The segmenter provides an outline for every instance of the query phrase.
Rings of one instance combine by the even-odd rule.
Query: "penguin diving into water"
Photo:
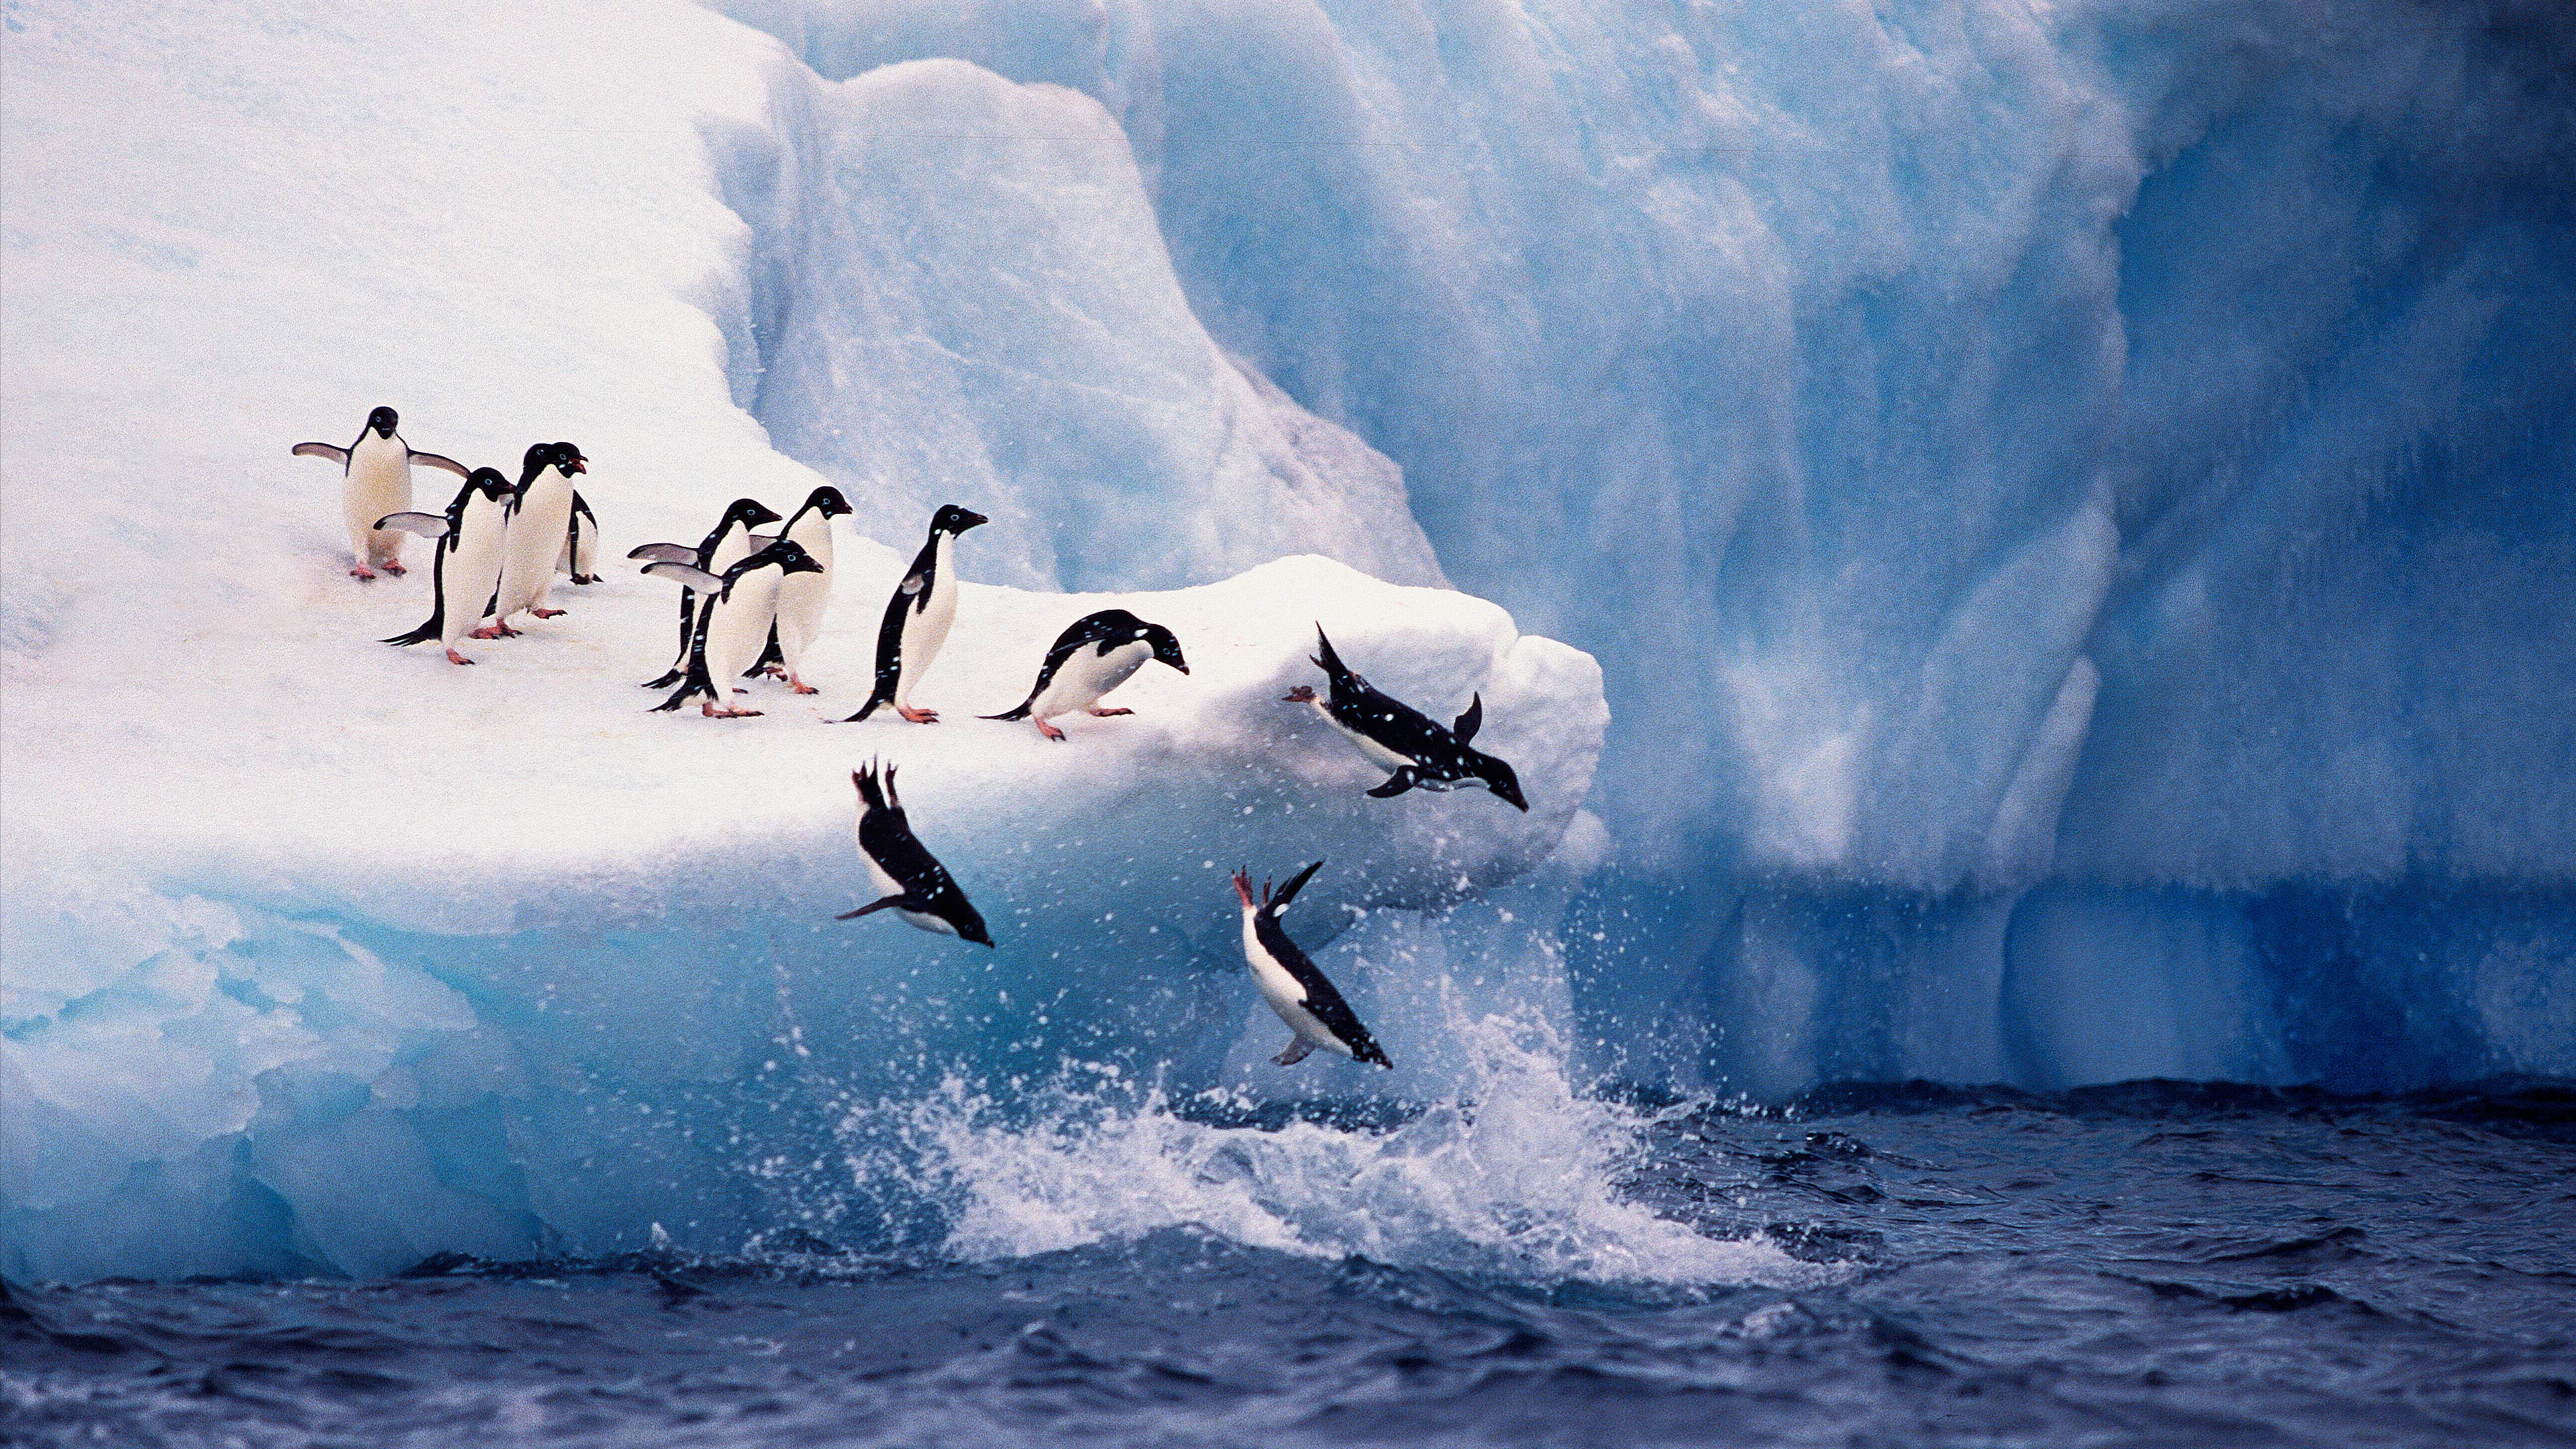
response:
[[[800,679],[806,651],[819,634],[830,598],[834,552],[831,519],[853,512],[844,495],[832,485],[816,487],[775,536],[797,543],[821,566],[818,572],[791,575],[781,586],[777,614],[765,650],[748,673],[782,672],[791,689],[800,695],[819,692]]]
[[[508,507],[514,492],[506,477],[493,468],[476,468],[443,515],[400,511],[375,520],[378,529],[399,529],[438,541],[433,567],[434,603],[428,619],[414,630],[382,641],[399,646],[440,639],[452,665],[473,664],[456,648],[495,590],[501,566]]]
[[[1282,1066],[1295,1066],[1317,1046],[1361,1062],[1392,1069],[1393,1065],[1333,985],[1284,931],[1279,919],[1299,891],[1325,863],[1319,860],[1303,868],[1273,896],[1266,881],[1256,903],[1248,871],[1238,870],[1231,879],[1242,910],[1242,948],[1262,996],[1295,1034],[1288,1046],[1271,1060]]]
[[[989,948],[994,944],[982,919],[946,870],[913,835],[896,790],[894,765],[881,768],[875,760],[851,775],[860,800],[856,826],[857,845],[872,882],[881,895],[877,900],[835,918],[853,920],[880,910],[892,909],[909,924],[928,932],[952,934]]]
[[[1381,691],[1344,664],[1318,624],[1321,654],[1312,660],[1328,674],[1330,698],[1321,698],[1311,686],[1296,686],[1282,699],[1311,706],[1374,762],[1393,771],[1387,781],[1365,793],[1377,798],[1393,797],[1414,788],[1442,791],[1481,786],[1524,813],[1529,808],[1510,764],[1470,747],[1483,718],[1479,694],[1449,729]]]
[[[953,560],[955,537],[990,520],[955,504],[942,505],[931,522],[927,540],[888,603],[879,634],[874,690],[864,706],[841,722],[861,722],[882,705],[891,704],[905,720],[915,723],[937,722],[937,712],[912,707],[909,692],[933,662],[954,621],[958,595]]]
[[[641,545],[629,552],[628,559],[689,564],[720,579],[731,566],[753,551],[751,528],[779,520],[777,513],[753,499],[738,498],[730,504],[717,525],[695,549],[680,544],[662,543]],[[679,682],[686,673],[697,612],[697,591],[684,587],[680,600],[678,648],[672,665],[664,674],[642,685],[646,688],[663,688]]]
[[[724,718],[758,716],[762,711],[737,708],[731,704],[732,682],[757,655],[775,619],[781,582],[790,575],[818,571],[823,567],[795,543],[780,539],[734,563],[721,578],[680,561],[657,561],[646,564],[643,572],[677,580],[694,591],[700,599],[686,671],[679,687],[655,712],[675,710],[691,698],[703,697],[703,715]]]
[[[346,449],[317,441],[296,444],[292,456],[324,458],[344,466],[343,505],[354,561],[348,573],[361,580],[373,580],[377,568],[398,577],[407,572],[400,560],[402,541],[399,531],[380,529],[374,521],[412,508],[411,466],[416,463],[449,471],[464,479],[470,470],[446,456],[410,449],[397,432],[399,417],[394,407],[374,407],[356,440]]]
[[[557,617],[565,611],[546,607],[559,559],[563,553],[573,519],[573,475],[586,473],[586,458],[574,444],[562,441],[532,445],[524,454],[522,475],[510,506],[503,563],[488,622],[473,632],[479,640],[517,635],[509,620],[523,610],[540,619]]]
[[[1032,719],[1043,737],[1062,742],[1067,735],[1047,722],[1051,717],[1081,711],[1100,717],[1132,715],[1131,708],[1097,708],[1097,700],[1126,681],[1149,660],[1158,660],[1185,675],[1190,672],[1175,635],[1167,627],[1147,622],[1120,608],[1090,613],[1063,631],[1045,656],[1028,699],[1007,713],[982,717],[994,720]]]

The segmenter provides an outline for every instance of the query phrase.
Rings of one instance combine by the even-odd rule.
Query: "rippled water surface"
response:
[[[1472,1180],[1473,1236],[1567,1233],[1545,1202],[1517,1225],[1471,1130],[1422,1148],[1411,1121],[1189,1122],[1027,1144],[1026,1157],[1064,1163],[1117,1139],[1170,1176],[1175,1201],[1208,1202],[1211,1179],[1255,1207],[1283,1180],[1260,1153],[1321,1154],[1356,1194],[1402,1142],[1419,1225],[1376,1253],[1319,1250],[1286,1211],[1279,1244],[1215,1214],[1182,1211],[1054,1251],[875,1258],[792,1231],[751,1256],[711,1260],[672,1253],[526,1266],[432,1260],[406,1279],[372,1283],[12,1285],[0,1385],[0,1438],[24,1444],[1664,1444],[2576,1444],[2576,1089],[2524,1082],[2397,1102],[2149,1084],[2047,1098],[1900,1088],[1829,1089],[1777,1114],[1687,1106],[1619,1114],[1610,1199],[1637,1214],[1638,1272],[1588,1248],[1589,1275],[1531,1271],[1545,1254],[1435,1252],[1438,1182]],[[1736,1245],[1677,1248],[1663,1218]]]

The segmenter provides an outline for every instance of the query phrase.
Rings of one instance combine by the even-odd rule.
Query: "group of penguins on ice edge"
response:
[[[302,442],[291,453],[340,463],[354,577],[402,576],[402,533],[435,540],[432,613],[419,627],[384,641],[399,646],[439,640],[450,662],[466,666],[461,640],[515,637],[512,617],[554,618],[565,611],[548,607],[558,573],[580,586],[597,582],[598,520],[571,480],[587,471],[587,457],[569,441],[528,447],[519,480],[407,446],[394,408],[376,407],[350,446]],[[853,510],[837,488],[821,485],[788,517],[749,498],[736,499],[700,544],[642,544],[627,556],[681,586],[678,657],[648,688],[677,687],[655,710],[671,711],[696,698],[709,718],[758,714],[732,704],[733,679],[778,674],[799,694],[817,693],[800,675],[829,603],[833,554],[830,520]],[[1528,808],[1510,764],[1471,747],[1483,717],[1480,694],[1447,728],[1376,688],[1345,665],[1319,625],[1316,664],[1326,673],[1328,695],[1300,684],[1283,701],[1308,706],[1390,775],[1370,797],[1481,787],[1522,811]],[[1233,872],[1244,954],[1262,996],[1295,1035],[1273,1061],[1293,1066],[1317,1047],[1384,1068],[1393,1064],[1334,986],[1284,931],[1279,918],[1325,862],[1318,860],[1256,898],[1248,870]],[[858,794],[857,847],[880,898],[838,917],[846,921],[887,909],[918,928],[993,946],[984,921],[952,876],[913,834],[895,787],[896,766],[871,762],[851,775]],[[911,704],[911,688],[943,646],[956,614],[955,540],[987,518],[951,503],[934,514],[925,543],[888,601],[878,636],[873,693],[847,724],[889,705],[907,722],[934,723],[938,714]],[[1048,740],[1066,739],[1048,720],[1079,711],[1106,718],[1134,713],[1098,702],[1152,660],[1189,673],[1177,636],[1120,608],[1075,620],[1048,649],[1027,700],[992,720],[1029,719]],[[465,483],[441,514],[411,511],[411,470],[415,463],[455,473]]]

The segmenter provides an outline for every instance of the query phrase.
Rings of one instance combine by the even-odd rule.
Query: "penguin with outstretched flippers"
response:
[[[854,920],[880,910],[891,910],[917,929],[954,935],[991,948],[994,944],[982,919],[943,866],[913,834],[895,788],[895,767],[872,762],[851,775],[860,800],[855,839],[871,880],[880,894],[877,900],[836,917],[841,920]]]
[[[821,566],[793,542],[779,540],[736,562],[721,578],[675,560],[647,563],[643,572],[675,580],[694,591],[701,600],[694,623],[689,659],[680,686],[655,712],[676,710],[692,698],[703,698],[703,713],[711,717],[754,717],[762,712],[734,707],[732,679],[755,657],[774,620],[781,581],[793,575],[818,571]]]
[[[354,561],[348,573],[362,580],[373,580],[376,568],[400,577],[406,571],[400,560],[402,541],[399,531],[380,529],[374,520],[411,509],[413,492],[411,470],[414,463],[442,469],[464,478],[470,470],[450,458],[409,448],[397,431],[400,417],[394,408],[380,405],[372,410],[358,437],[346,448],[319,442],[298,443],[290,450],[293,456],[322,458],[344,466],[343,505]]]
[[[669,543],[644,544],[628,552],[629,560],[685,563],[717,578],[754,550],[751,529],[779,519],[775,511],[750,498],[738,498],[729,505],[716,527],[695,547]],[[678,646],[672,666],[662,675],[642,685],[646,688],[664,688],[679,682],[686,673],[699,602],[696,590],[684,588],[680,600]]]
[[[449,662],[462,666],[474,663],[458,650],[497,585],[504,544],[508,506],[514,492],[508,480],[494,468],[475,468],[444,514],[397,512],[374,521],[377,529],[399,529],[438,541],[433,567],[433,608],[427,620],[412,631],[382,641],[399,647],[437,639],[444,645]]]
[[[1386,781],[1366,793],[1374,797],[1392,797],[1417,787],[1437,791],[1481,786],[1523,812],[1529,809],[1510,764],[1470,746],[1482,722],[1481,696],[1475,695],[1452,727],[1444,728],[1413,708],[1380,691],[1344,663],[1319,625],[1317,631],[1321,652],[1312,659],[1328,675],[1329,698],[1319,697],[1311,686],[1296,686],[1282,699],[1311,706],[1370,759],[1393,772]]]

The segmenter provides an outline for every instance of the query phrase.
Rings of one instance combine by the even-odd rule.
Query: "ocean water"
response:
[[[944,1234],[923,1247],[871,1250],[785,1225],[729,1257],[674,1252],[500,1264],[442,1255],[386,1281],[13,1283],[0,1314],[0,1441],[30,1445],[1932,1444],[1937,1445],[2571,1444],[2576,1424],[2576,1083],[2522,1078],[2396,1098],[2156,1081],[2045,1096],[1912,1085],[1830,1087],[1767,1111],[1711,1102],[1602,1102],[1523,1089],[1422,1110],[1318,1106],[1291,1113],[1200,1099],[1005,1121],[971,1100],[917,1106],[922,1184],[946,1184]]]

